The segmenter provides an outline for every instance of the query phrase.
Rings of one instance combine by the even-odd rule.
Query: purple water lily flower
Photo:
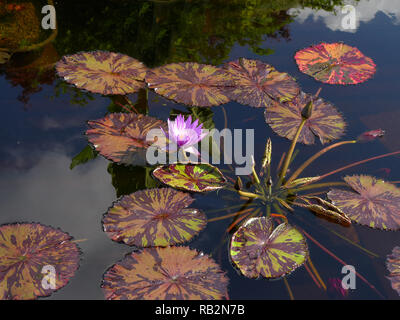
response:
[[[178,115],[174,121],[170,121],[168,118],[168,135],[164,131],[164,135],[169,139],[170,146],[168,147],[169,151],[180,150],[198,155],[200,154],[194,146],[196,144],[205,137],[208,133],[202,128],[203,124],[199,124],[198,118],[192,124],[192,118],[190,114],[186,121],[183,115]]]

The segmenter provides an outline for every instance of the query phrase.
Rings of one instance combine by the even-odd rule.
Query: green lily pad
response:
[[[400,189],[392,184],[371,176],[363,175],[355,175],[351,176],[346,176],[343,180],[354,190],[333,189],[327,194],[332,203],[343,211],[352,220],[360,224],[368,226],[372,228],[387,230],[400,230]]]
[[[260,276],[267,278],[278,278],[290,273],[303,264],[308,256],[308,250],[306,241],[303,235],[295,228],[286,223],[282,223],[274,229],[272,218],[259,217],[261,218],[250,218],[235,232],[231,239],[230,254],[232,261],[239,269],[244,276],[251,278],[257,278]]]
[[[226,179],[220,171],[219,169],[209,164],[199,163],[201,164],[175,164],[157,167],[153,172],[153,176],[165,184],[171,187],[182,190],[196,192],[204,192],[216,190],[225,187]]]
[[[203,229],[206,225],[207,219],[203,212],[194,208],[187,208],[194,200],[190,194],[169,188],[162,188],[160,189],[151,189],[139,191],[123,197],[116,201],[103,218],[103,224],[104,230],[111,239],[115,241],[122,241],[129,245],[134,245],[138,247],[159,246],[165,246],[183,243],[189,241]]]
[[[107,300],[219,300],[224,298],[227,293],[228,278],[212,258],[187,247],[167,247],[165,248],[147,248],[140,252],[134,252],[127,255],[124,259],[113,266],[105,273],[102,285],[103,291]]]

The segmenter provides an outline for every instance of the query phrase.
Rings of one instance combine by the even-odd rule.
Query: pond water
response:
[[[396,1],[361,0],[353,3],[357,14],[356,29],[347,30],[341,27],[342,13],[326,3],[331,1],[232,1],[229,5],[222,1],[97,1],[64,1],[56,3],[58,30],[56,40],[38,53],[14,55],[12,64],[0,70],[0,102],[3,120],[0,130],[0,224],[19,222],[37,222],[59,228],[78,239],[82,254],[79,269],[69,284],[46,299],[104,299],[100,284],[105,271],[132,250],[129,246],[111,241],[102,230],[101,218],[118,196],[132,192],[143,185],[140,170],[113,165],[101,156],[70,169],[72,158],[88,145],[85,135],[87,120],[103,118],[111,103],[110,97],[78,91],[54,76],[54,71],[38,74],[34,66],[51,65],[66,54],[99,49],[123,53],[142,61],[151,68],[170,62],[193,61],[217,65],[242,57],[260,59],[295,77],[305,92],[314,93],[322,86],[321,96],[335,105],[349,124],[342,140],[352,139],[365,131],[382,128],[387,134],[375,142],[345,146],[323,157],[305,172],[305,176],[319,175],[352,162],[400,149],[399,105],[398,98],[400,65],[398,59],[400,48],[400,3]],[[342,260],[351,265],[374,286],[375,291],[358,277],[355,289],[350,291],[346,299],[399,299],[386,277],[385,259],[395,245],[400,245],[400,233],[375,230],[355,224],[348,228],[320,219],[305,209],[296,209],[295,214],[289,214],[290,222],[300,227]],[[372,79],[356,86],[343,86],[323,84],[300,72],[293,58],[297,50],[322,42],[345,42],[358,48],[377,63],[377,71]],[[284,280],[251,280],[240,275],[231,265],[224,233],[232,221],[228,219],[209,223],[204,231],[187,245],[212,255],[229,277],[229,295],[231,299],[290,299]],[[276,135],[265,122],[263,110],[243,106],[235,102],[224,104],[229,128],[255,128],[255,162],[260,163],[267,137],[271,137],[273,146],[273,164],[277,164],[282,153],[288,149],[290,142]],[[356,173],[367,174],[389,180],[400,180],[399,156],[393,156],[364,164],[332,176],[330,180],[338,181],[346,174]],[[339,295],[319,289],[302,266],[286,278],[296,299],[334,299]],[[342,278],[342,265],[309,239],[310,258],[328,287],[330,278]],[[228,212],[206,213],[212,210],[238,203],[240,198],[227,199],[231,192],[196,194],[194,204],[211,218]],[[186,111],[185,107],[162,98],[150,91],[146,102],[149,115],[166,120],[172,109]],[[298,146],[300,152],[294,160],[298,165],[322,148],[318,140],[314,146]],[[223,108],[212,107],[214,126],[222,130],[225,121]],[[334,234],[330,230],[348,237],[380,257],[373,257]],[[129,99],[136,101],[138,95],[132,94]],[[342,1],[333,1],[338,6]]]

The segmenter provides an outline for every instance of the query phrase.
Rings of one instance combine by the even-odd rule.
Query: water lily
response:
[[[192,124],[192,117],[189,115],[185,122],[184,115],[178,115],[174,121],[168,120],[168,135],[164,131],[164,135],[169,139],[169,151],[180,150],[198,155],[200,155],[198,151],[194,146],[208,134],[204,129],[202,129],[203,124],[199,124],[198,118]]]

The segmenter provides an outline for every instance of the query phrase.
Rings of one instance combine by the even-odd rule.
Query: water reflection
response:
[[[107,171],[108,162],[101,158],[95,160],[87,166],[81,166],[73,170],[69,170],[70,157],[61,151],[44,153],[33,167],[27,170],[11,170],[0,173],[0,224],[16,222],[39,222],[43,224],[58,227],[69,233],[76,239],[85,241],[78,243],[84,254],[81,259],[81,267],[69,285],[52,296],[56,298],[104,298],[98,285],[105,269],[109,266],[110,262],[119,260],[130,249],[109,240],[103,231],[100,222],[102,215],[115,199],[115,191],[111,183],[111,178]]]
[[[294,16],[296,21],[302,23],[312,18],[315,21],[322,20],[329,29],[336,31],[350,32],[355,33],[360,26],[361,23],[367,23],[375,18],[377,14],[382,13],[391,18],[392,24],[400,24],[400,2],[391,0],[346,0],[340,5],[336,5],[333,10],[329,11],[321,9],[316,11],[311,8],[293,8],[288,11],[288,14]],[[343,18],[347,15],[347,12],[342,14],[342,7],[347,4],[355,6],[356,20],[356,29],[349,29],[343,28],[342,23]]]

